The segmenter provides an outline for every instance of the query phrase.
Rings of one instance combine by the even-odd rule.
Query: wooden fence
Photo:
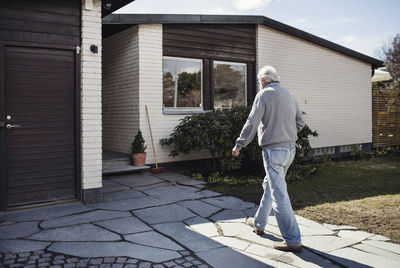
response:
[[[400,145],[400,89],[389,89],[383,88],[373,87],[373,147],[377,148],[381,147],[396,146]]]

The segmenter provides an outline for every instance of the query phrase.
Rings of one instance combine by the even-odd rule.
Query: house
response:
[[[133,0],[1,0],[0,5],[0,181],[0,209],[5,210],[20,206],[56,201],[79,200],[86,203],[100,200],[102,183],[101,99],[101,17],[109,14]]]
[[[189,114],[205,112],[214,108],[236,105],[250,105],[256,93],[255,75],[259,67],[267,64],[275,66],[282,76],[282,84],[293,91],[307,115],[308,124],[320,133],[319,139],[311,141],[313,146],[322,150],[346,150],[347,145],[360,144],[367,150],[372,141],[371,120],[371,70],[381,66],[382,62],[267,18],[259,16],[143,15],[107,15],[133,0],[1,0],[0,6],[0,210],[9,210],[23,206],[81,200],[84,204],[101,201],[102,177],[102,150],[128,153],[133,138],[138,129],[142,130],[150,152],[151,147],[144,106],[148,104],[159,162],[182,161],[210,157],[204,153],[185,155],[175,159],[168,156],[170,149],[161,147],[157,141],[169,135],[180,119]],[[153,162],[152,157],[147,157],[148,164]],[[106,15],[102,25],[100,19]]]
[[[262,16],[178,15],[146,14],[114,14],[103,18],[103,89],[102,100],[103,150],[129,153],[130,144],[135,133],[140,128],[151,152],[150,136],[145,115],[145,104],[149,109],[155,141],[169,136],[181,118],[194,113],[202,113],[215,108],[227,108],[237,105],[251,105],[257,91],[256,78],[257,70],[264,65],[273,65],[281,75],[281,84],[293,92],[306,116],[307,122],[312,129],[318,131],[319,137],[310,141],[315,154],[336,154],[351,150],[351,145],[358,145],[365,151],[370,150],[372,141],[372,102],[371,79],[375,69],[382,66],[383,62],[292,27]],[[155,146],[159,162],[167,162],[199,159],[210,157],[204,153],[195,153],[174,158],[169,156],[170,148],[162,147],[158,142]],[[153,163],[153,157],[147,157],[147,163]]]

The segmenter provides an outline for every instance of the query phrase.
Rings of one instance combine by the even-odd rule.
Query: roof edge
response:
[[[199,24],[260,24],[316,44],[371,64],[373,68],[376,68],[384,66],[383,62],[379,60],[335,43],[296,28],[264,16],[248,15],[211,15],[189,14],[112,14],[103,18],[103,24],[107,25],[118,24],[186,24],[190,23]]]
[[[102,15],[100,16],[104,17],[110,14],[126,5],[136,0],[109,0],[111,4],[111,8],[107,9],[106,9],[104,4],[105,2],[105,0],[102,0],[101,9]]]

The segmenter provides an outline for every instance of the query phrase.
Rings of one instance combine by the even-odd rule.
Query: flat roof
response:
[[[104,17],[110,14],[124,6],[136,0],[108,0],[111,1],[111,8],[107,9],[106,9],[104,4],[105,2],[105,0],[102,0],[102,17]]]
[[[137,24],[260,24],[319,45],[341,53],[371,64],[373,68],[376,68],[384,66],[382,61],[350,49],[335,43],[288,25],[269,18],[264,16],[230,15],[203,15],[181,14],[112,14],[103,18],[103,36],[107,37],[108,36]]]

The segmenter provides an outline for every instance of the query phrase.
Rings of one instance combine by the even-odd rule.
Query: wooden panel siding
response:
[[[255,94],[255,76],[256,48],[256,36],[255,25],[233,25],[205,24],[201,25],[197,24],[165,24],[163,27],[163,55],[168,56],[198,58],[203,59],[203,107],[207,110],[213,109],[213,103],[214,93],[212,71],[212,63],[214,60],[247,63],[247,95],[248,105],[252,104]]]
[[[371,65],[327,48],[303,40],[288,34],[260,25],[257,31],[257,60],[258,68],[268,65],[274,66],[280,75],[282,85],[294,94],[302,111],[306,112],[306,121],[311,129],[316,130],[319,134],[318,138],[310,139],[311,147],[316,148],[368,143],[372,143],[372,118],[371,114],[372,108],[371,73]],[[338,83],[338,77],[340,77],[340,87]]]
[[[76,194],[76,176],[75,119],[75,81],[74,77],[75,71],[75,51],[64,50],[21,47],[14,47],[8,46],[5,53],[6,65],[6,92],[7,114],[11,115],[11,123],[21,127],[6,131],[7,151],[6,159],[7,195],[7,205],[12,206],[68,198],[74,198]],[[46,72],[46,67],[59,65],[64,66],[63,71],[55,72],[50,75]]]
[[[174,56],[198,58],[212,58],[218,60],[222,60],[246,62],[252,62],[256,61],[256,49],[255,51],[256,34],[254,25],[219,25],[208,24],[204,25],[192,24],[167,24],[163,26],[163,54],[166,56]]]
[[[373,147],[377,148],[381,147],[396,146],[400,146],[400,94],[399,90],[384,89],[380,89],[376,86],[373,90]]]
[[[66,45],[76,46],[80,44],[80,1],[76,0],[72,1],[54,0],[33,1],[21,0],[2,0],[0,3],[0,41],[27,42],[43,44]]]
[[[0,97],[6,101],[4,107],[0,107],[0,120],[17,127],[0,131],[0,141],[5,145],[0,147],[1,175],[1,209],[52,201],[77,198],[80,194],[80,115],[80,61],[75,48],[81,45],[81,0],[0,0],[0,72],[0,80],[4,82],[0,87]],[[11,119],[6,119],[6,115],[10,115]]]

